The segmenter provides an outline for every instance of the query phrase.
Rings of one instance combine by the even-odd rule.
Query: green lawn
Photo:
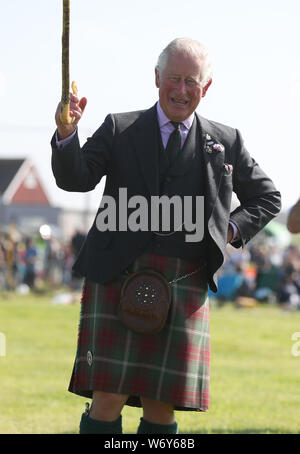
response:
[[[300,356],[293,356],[291,350],[293,343],[291,337],[294,332],[300,332],[300,312],[289,313],[276,308],[263,306],[253,309],[236,309],[229,304],[221,308],[211,309],[211,408],[207,413],[177,412],[176,416],[181,433],[300,433]],[[0,356],[0,433],[29,434],[78,433],[78,424],[86,399],[70,394],[67,389],[75,355],[79,309],[79,304],[63,305],[50,304],[50,297],[10,295],[6,297],[0,294],[0,332],[6,336],[6,356]],[[140,409],[126,407],[123,412],[123,433],[135,433],[141,413]]]

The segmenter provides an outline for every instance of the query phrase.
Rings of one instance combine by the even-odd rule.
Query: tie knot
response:
[[[180,124],[182,123],[178,122],[171,121],[171,123],[175,129],[176,130],[180,130]]]

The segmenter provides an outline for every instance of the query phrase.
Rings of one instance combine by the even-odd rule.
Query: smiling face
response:
[[[167,64],[160,74],[156,67],[155,72],[155,79],[156,85],[159,89],[159,96],[160,104],[165,114],[171,121],[182,122],[194,112],[198,105],[203,95],[203,88],[200,83],[201,67],[201,59],[196,57],[191,56],[180,53],[169,56]]]

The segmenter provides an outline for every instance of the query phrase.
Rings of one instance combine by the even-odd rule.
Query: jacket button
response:
[[[93,362],[93,356],[91,351],[88,351],[87,354],[87,362],[89,366],[91,366]]]

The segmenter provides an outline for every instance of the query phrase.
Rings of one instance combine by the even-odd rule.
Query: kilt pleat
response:
[[[80,396],[91,398],[94,390],[129,395],[127,405],[141,407],[140,396],[169,403],[177,410],[185,410],[206,411],[209,406],[209,373],[210,359],[209,324],[209,308],[206,279],[204,272],[200,271],[171,285],[172,291],[172,301],[166,325],[159,333],[150,335],[137,334],[123,326],[116,315],[119,303],[121,287],[127,276],[125,273],[106,285],[85,280],[83,285],[76,357],[68,390]],[[200,264],[173,257],[162,256],[155,254],[142,254],[130,267],[130,272],[150,268],[161,272],[169,281],[195,270]]]

